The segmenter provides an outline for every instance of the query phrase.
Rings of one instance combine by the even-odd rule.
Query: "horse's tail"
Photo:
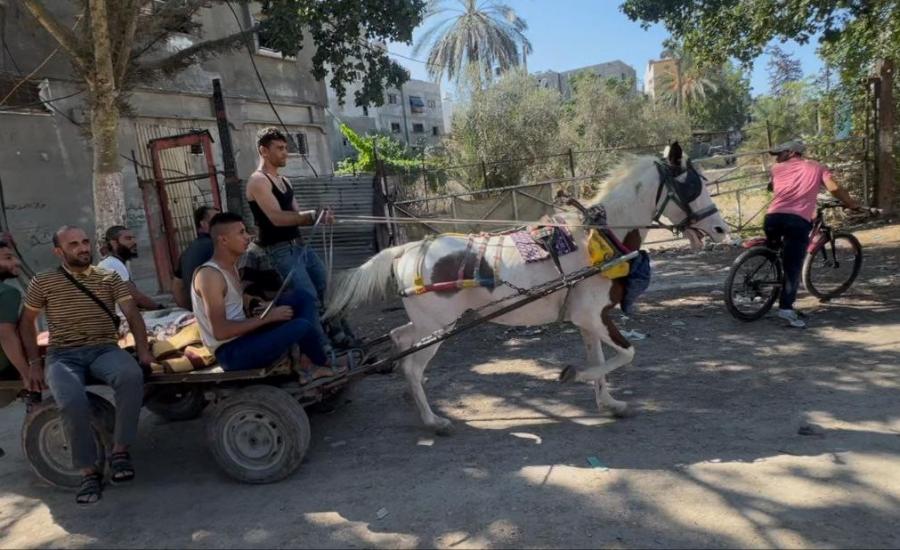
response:
[[[422,242],[418,241],[383,250],[371,258],[358,268],[349,271],[342,275],[333,287],[333,293],[328,302],[328,307],[324,315],[326,319],[337,316],[346,309],[378,299],[386,298],[390,289],[393,276],[393,266],[394,260],[400,257],[409,250],[420,246]]]

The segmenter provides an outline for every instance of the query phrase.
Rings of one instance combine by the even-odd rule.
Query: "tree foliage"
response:
[[[718,90],[721,73],[718,67],[706,65],[702,66],[695,62],[693,55],[678,44],[670,44],[668,55],[675,59],[675,63],[667,66],[671,69],[664,72],[659,76],[656,85],[660,100],[674,106],[679,110],[689,106],[693,103],[705,101],[707,94]]]
[[[745,72],[729,62],[720,69],[717,79],[718,84],[717,89],[707,94],[703,101],[693,101],[688,104],[688,111],[692,127],[696,130],[718,131],[735,129],[739,129],[746,123],[750,113],[751,98],[750,93],[750,83]]]
[[[523,72],[517,70],[506,74],[486,90],[475,90],[466,104],[461,105],[454,115],[451,135],[446,146],[453,164],[478,164],[484,161],[540,157],[560,152],[559,133],[559,122],[562,112],[562,102],[558,92],[540,87],[535,79]],[[488,183],[493,187],[517,184],[529,168],[529,163],[522,161],[488,166]],[[480,181],[482,177],[480,168],[473,171],[471,181]]]
[[[664,144],[676,139],[686,144],[690,137],[690,123],[686,114],[679,112],[667,105],[656,105],[642,94],[635,93],[633,81],[614,79],[603,79],[589,73],[580,73],[574,78],[572,99],[566,107],[560,135],[561,142],[576,151],[597,151],[578,155],[578,172],[582,174],[595,174],[605,172],[619,157],[619,153],[601,151],[606,149]],[[639,151],[645,153],[658,152],[654,149]]]
[[[404,144],[386,134],[374,134],[362,136],[357,133],[346,124],[341,123],[340,130],[350,144],[356,151],[356,157],[343,160],[338,165],[337,173],[342,174],[371,173],[376,171],[376,162],[381,161],[387,166],[402,169],[417,169],[421,167],[421,160],[417,160],[415,153]]]
[[[767,51],[770,57],[767,63],[767,68],[770,91],[772,95],[779,96],[783,94],[787,83],[796,82],[802,79],[803,73],[800,61],[792,54],[783,50],[780,46],[775,45],[768,48]]]
[[[323,79],[330,73],[329,85],[336,91],[339,98],[344,98],[347,83],[359,81],[361,85],[355,96],[355,103],[360,106],[369,104],[382,105],[387,87],[400,87],[409,77],[408,71],[389,58],[385,48],[376,44],[395,42],[411,43],[413,30],[420,24],[424,16],[426,4],[424,0],[266,0],[262,2],[264,29],[272,45],[286,55],[296,55],[303,47],[305,37],[309,35],[316,49],[312,57],[314,77]]]
[[[427,68],[429,75],[436,81],[444,76],[459,83],[469,78],[474,80],[475,88],[491,82],[498,71],[502,73],[520,65],[524,55],[531,53],[532,47],[525,34],[527,23],[508,5],[492,1],[464,0],[430,0],[427,15],[429,19],[439,19],[447,13],[457,14],[442,19],[429,28],[415,45],[413,52],[416,56],[424,49],[428,49]]]

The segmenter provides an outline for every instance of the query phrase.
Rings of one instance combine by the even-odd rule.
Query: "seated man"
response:
[[[173,290],[174,300],[179,307],[190,310],[192,309],[190,294],[186,281],[191,282],[197,268],[209,260],[213,254],[213,244],[209,232],[209,224],[213,216],[219,213],[218,208],[204,205],[197,208],[194,212],[194,219],[197,232],[197,238],[191,242],[181,255],[174,271]]]
[[[314,324],[318,323],[316,298],[300,290],[294,290],[290,296],[286,296],[265,315],[248,317],[245,311],[245,298],[237,267],[238,261],[250,245],[250,239],[241,217],[233,213],[220,213],[213,217],[210,225],[214,248],[213,257],[196,271],[191,288],[192,303],[204,345],[213,352],[222,368],[229,371],[254,369],[269,366],[297,345],[312,364],[306,367],[308,380],[344,373],[350,359],[349,354],[341,358],[329,358],[318,337]]]
[[[60,268],[36,275],[28,286],[19,329],[30,369],[28,383],[31,391],[41,391],[46,380],[60,411],[74,466],[80,469],[83,477],[75,500],[82,505],[97,502],[102,496],[104,466],[99,464],[91,422],[90,404],[85,391],[85,380],[88,375],[112,386],[115,392],[116,417],[113,447],[109,462],[112,481],[117,483],[131,481],[135,475],[128,449],[136,437],[139,415],[143,400],[143,371],[132,355],[117,346],[119,317],[113,311],[118,304],[132,329],[139,362],[148,367],[153,359],[149,350],[145,325],[128,287],[116,273],[92,267],[91,242],[82,228],[64,226],[53,235],[54,253],[60,260]],[[41,357],[37,342],[36,319],[43,310],[49,329],[49,348],[45,359]]]
[[[153,310],[162,309],[166,306],[160,304],[139,290],[133,281],[130,270],[127,265],[128,261],[138,256],[138,245],[133,232],[124,226],[117,225],[109,228],[105,234],[107,256],[97,264],[97,267],[115,272],[127,285],[136,304],[140,309]]]

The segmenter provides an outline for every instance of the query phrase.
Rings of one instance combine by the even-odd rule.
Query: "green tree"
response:
[[[815,88],[805,81],[787,82],[779,95],[770,94],[756,98],[752,107],[752,123],[745,128],[745,139],[742,145],[745,150],[767,150],[767,125],[772,134],[772,143],[775,144],[798,138],[810,140],[816,136],[819,127],[818,110],[820,97]]]
[[[634,82],[617,79],[603,79],[584,71],[572,80],[573,90],[572,98],[566,107],[559,140],[576,151],[596,151],[578,154],[576,166],[581,175],[602,174],[621,158],[620,152],[604,152],[603,149],[658,145],[677,140],[686,143],[690,136],[690,123],[686,114],[677,111],[668,106],[656,105],[642,94],[634,94]],[[642,153],[659,152],[656,147],[637,151]]]
[[[388,58],[384,50],[367,46],[370,40],[411,42],[412,30],[420,23],[425,5],[424,0],[269,0],[262,2],[264,19],[261,24],[217,39],[200,41],[173,53],[167,47],[169,37],[182,33],[199,34],[198,11],[213,4],[224,4],[234,11],[233,1],[220,0],[54,0],[51,11],[47,0],[21,0],[28,10],[66,56],[77,78],[84,82],[90,117],[89,131],[93,150],[93,197],[95,221],[97,229],[124,222],[125,210],[118,142],[118,121],[127,106],[128,92],[138,83],[166,77],[222,51],[243,46],[255,31],[265,32],[283,54],[294,55],[301,49],[307,32],[318,47],[313,57],[313,74],[324,79],[327,66],[332,74],[331,85],[343,96],[345,83],[361,78],[363,85],[356,102],[381,101],[385,85],[396,86],[408,77],[407,73]],[[74,25],[67,25],[60,14],[76,13]]]
[[[419,169],[421,165],[421,156],[417,159],[415,153],[404,144],[386,134],[373,134],[361,136],[345,124],[341,123],[340,128],[341,132],[356,151],[356,158],[343,160],[338,164],[337,173],[342,174],[352,174],[376,171],[376,158],[388,166],[403,169]]]
[[[707,94],[705,100],[691,102],[688,106],[688,111],[691,122],[693,128],[713,131],[739,129],[746,123],[750,112],[751,97],[749,80],[744,72],[729,62],[721,70],[718,80],[719,84],[716,90]]]
[[[673,44],[669,49],[668,55],[675,59],[675,64],[668,66],[672,68],[660,75],[656,84],[660,99],[664,102],[674,106],[677,110],[681,110],[696,102],[705,100],[708,93],[717,91],[720,72],[717,68],[698,65],[691,54],[678,44]]]
[[[770,56],[767,66],[770,93],[777,96],[782,95],[787,84],[791,82],[796,82],[802,79],[803,75],[800,61],[793,55],[785,51],[780,46],[770,46],[767,51]]]
[[[455,14],[437,22],[425,32],[415,46],[413,52],[415,56],[427,48],[428,73],[435,81],[444,76],[449,80],[461,83],[468,78],[473,80],[474,87],[481,88],[483,84],[491,82],[498,69],[502,73],[521,64],[525,56],[533,50],[525,34],[527,23],[506,4],[492,1],[464,0],[430,0],[427,13],[429,19],[439,18],[448,13]]]
[[[562,149],[559,139],[559,123],[562,113],[562,102],[558,92],[540,87],[535,79],[520,70],[515,70],[503,76],[487,90],[475,90],[467,103],[461,105],[454,115],[451,134],[446,144],[453,164],[477,164],[502,160],[541,157],[560,153]],[[522,161],[487,165],[488,186],[494,187],[518,184],[523,176],[534,167],[532,162]],[[481,187],[483,177],[478,167],[467,174],[471,188]]]

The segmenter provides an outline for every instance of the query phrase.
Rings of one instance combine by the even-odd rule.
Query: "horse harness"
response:
[[[685,218],[671,226],[673,230],[682,232],[689,226],[718,212],[716,205],[712,204],[705,208],[695,211],[691,208],[690,203],[697,199],[701,193],[706,180],[702,175],[698,173],[688,159],[686,168],[679,164],[675,165],[660,160],[655,162],[660,178],[660,184],[657,191],[655,203],[657,208],[652,220],[658,224],[669,202],[674,203],[686,213]],[[676,179],[685,173],[685,178],[682,183]],[[664,189],[666,193],[664,200],[660,203]]]

